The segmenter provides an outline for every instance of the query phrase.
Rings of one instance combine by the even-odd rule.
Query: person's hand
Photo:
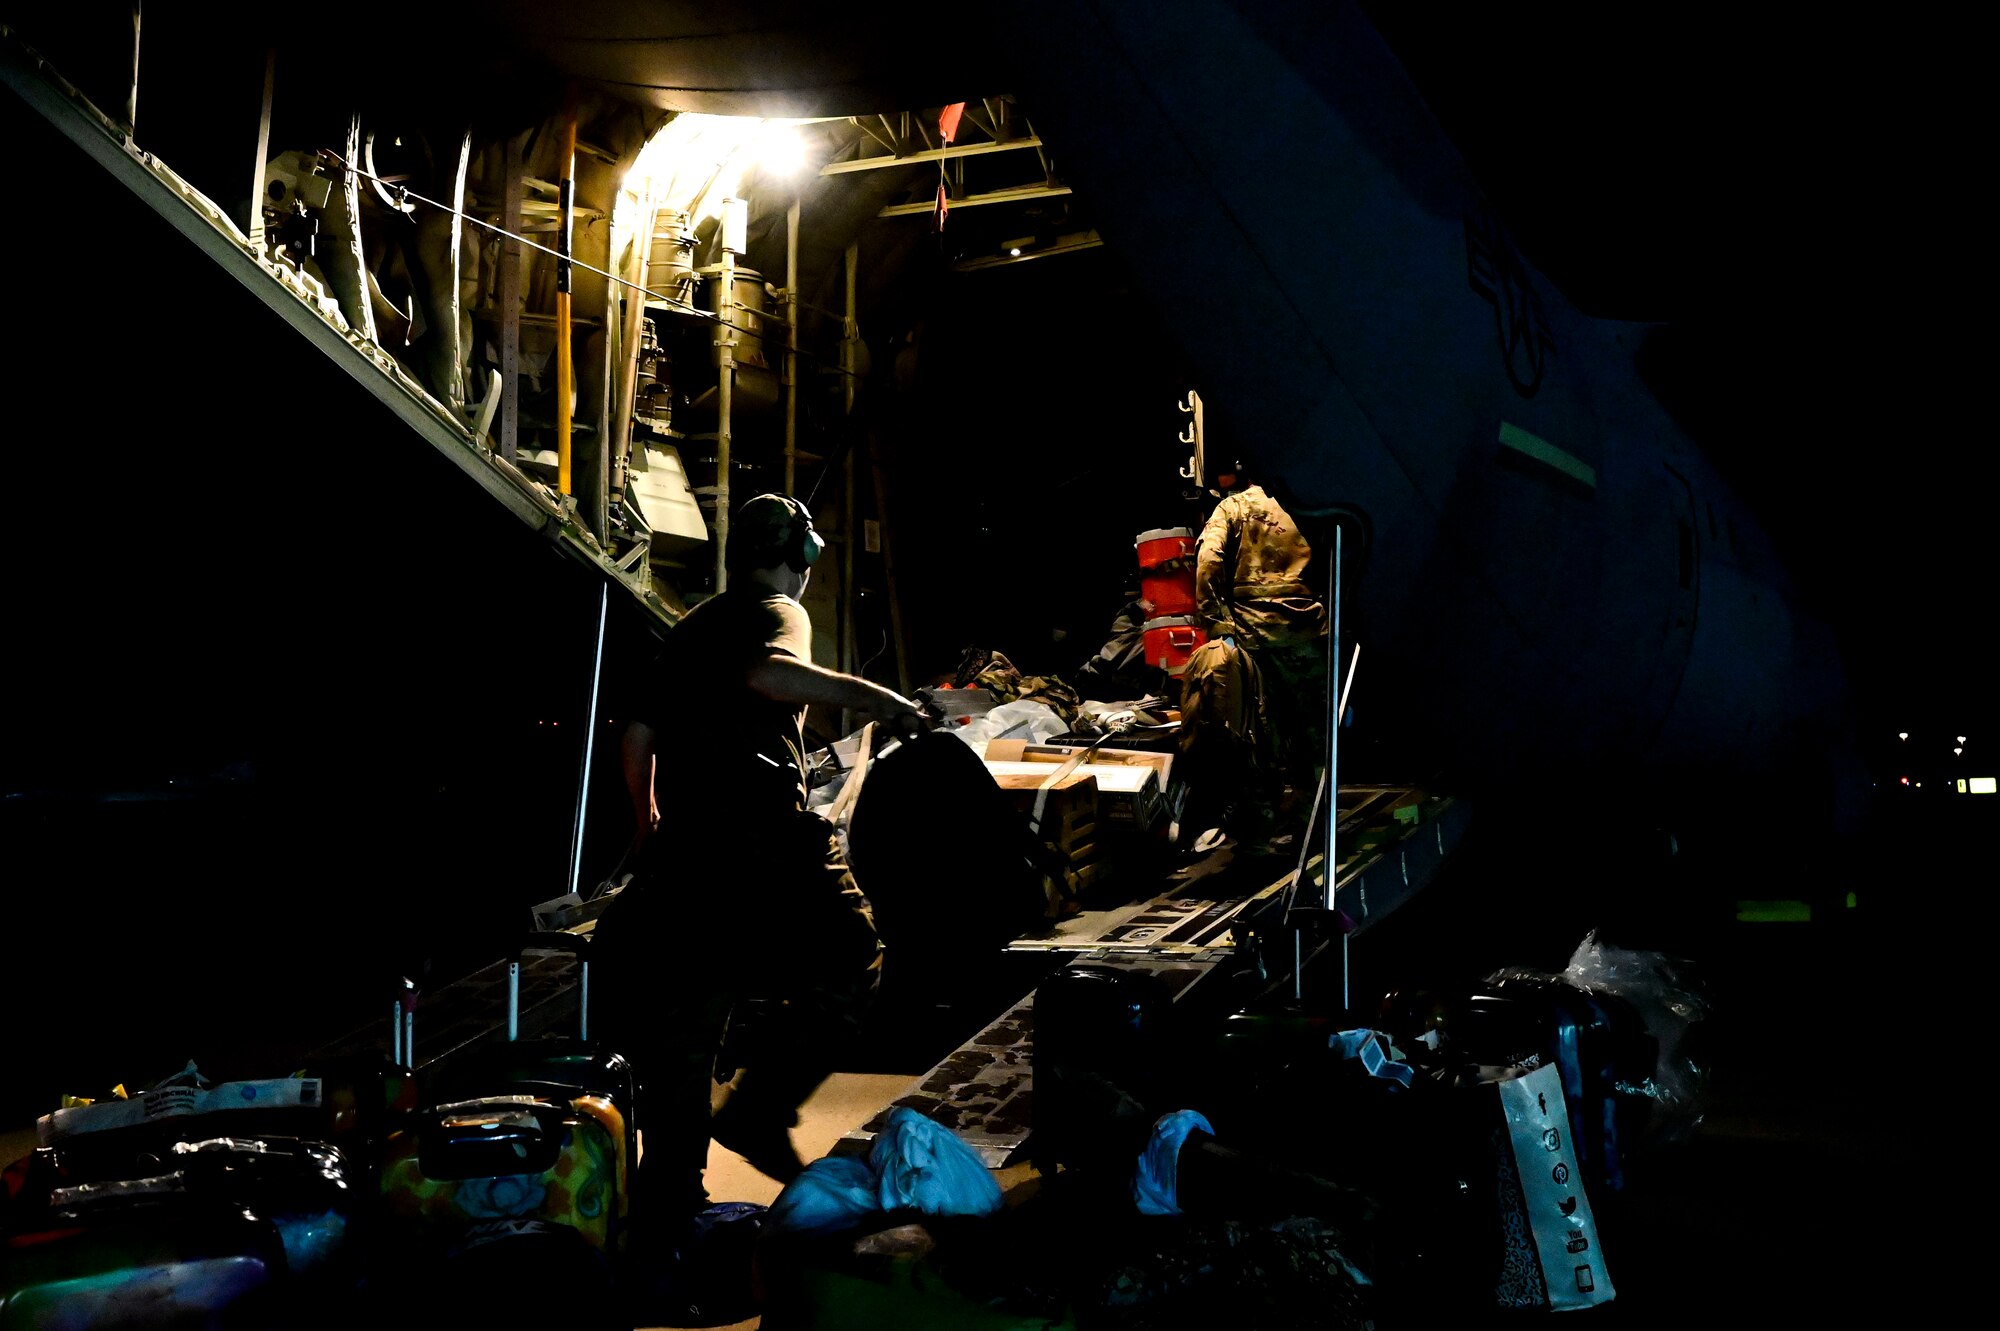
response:
[[[877,690],[865,710],[866,718],[899,736],[913,735],[924,727],[925,717],[921,705],[898,693],[885,688]]]

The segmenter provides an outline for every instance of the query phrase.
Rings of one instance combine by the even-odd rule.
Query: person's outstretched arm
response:
[[[781,653],[773,653],[752,665],[745,680],[753,691],[776,702],[844,708],[863,714],[864,719],[879,721],[900,729],[921,723],[923,713],[917,704],[898,693],[860,677],[839,672]]]

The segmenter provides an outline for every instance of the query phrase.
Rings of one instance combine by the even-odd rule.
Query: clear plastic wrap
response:
[[[1608,1089],[1618,1095],[1650,1102],[1645,1138],[1654,1143],[1684,1140],[1696,1129],[1703,1115],[1710,1068],[1696,1032],[1710,1011],[1706,982],[1694,963],[1657,952],[1632,950],[1601,942],[1593,929],[1576,948],[1564,970],[1558,975],[1509,966],[1488,976],[1485,983],[1500,994],[1558,986],[1585,992],[1606,1006],[1622,1009],[1637,1019],[1657,1049],[1648,1069],[1626,1063]]]
[[[1710,1005],[1705,981],[1692,963],[1656,952],[1629,950],[1599,941],[1594,930],[1579,943],[1561,978],[1588,993],[1612,995],[1636,1011],[1659,1047],[1654,1074],[1641,1083],[1616,1087],[1622,1093],[1643,1096],[1655,1102],[1652,1130],[1655,1141],[1684,1139],[1700,1122],[1711,1068],[1690,1034],[1708,1015]]]

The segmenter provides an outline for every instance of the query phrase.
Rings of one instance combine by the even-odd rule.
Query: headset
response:
[[[801,501],[780,493],[765,493],[751,498],[737,512],[738,524],[729,535],[730,567],[734,569],[781,564],[803,575],[825,551],[825,542],[815,528],[810,512]]]
[[[791,510],[792,520],[788,527],[783,547],[783,557],[788,567],[797,573],[805,573],[816,561],[825,549],[824,541],[814,527],[811,514],[803,503],[788,496],[780,496]]]

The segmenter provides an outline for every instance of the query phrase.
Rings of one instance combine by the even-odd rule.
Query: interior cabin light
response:
[[[796,174],[805,164],[806,150],[804,140],[795,127],[788,123],[768,121],[764,124],[755,148],[758,164],[762,170],[769,174],[788,177]]]
[[[1977,794],[1993,794],[2000,793],[2000,778],[1991,776],[1969,778],[1966,784],[1968,793]]]
[[[1910,734],[1907,732],[1898,732],[1898,739],[1906,742]]]
[[[795,120],[770,120],[691,113],[674,117],[647,143],[626,179],[625,190],[660,207],[688,214],[691,225],[717,213],[722,198],[740,197],[753,169],[774,177],[793,176],[807,164],[808,145]]]

